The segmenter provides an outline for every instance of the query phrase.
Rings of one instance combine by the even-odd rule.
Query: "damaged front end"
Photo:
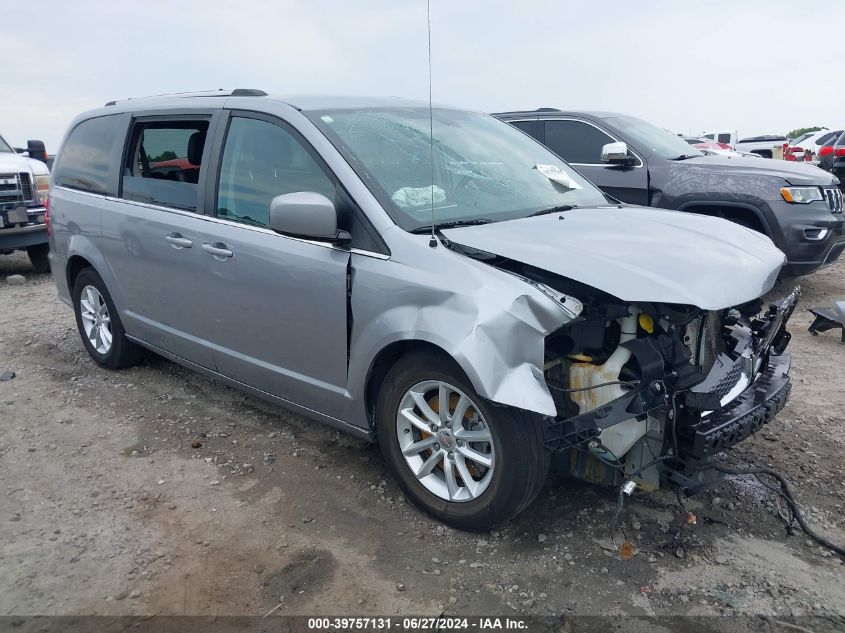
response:
[[[798,288],[763,311],[760,299],[723,310],[704,310],[690,306],[655,303],[626,304],[599,292],[584,302],[582,314],[547,337],[544,374],[558,413],[547,428],[546,447],[554,453],[555,466],[585,480],[617,485],[631,479],[648,491],[668,484],[691,492],[707,483],[712,475],[709,465],[713,456],[755,433],[784,407],[790,391],[787,321],[795,308],[800,292]]]

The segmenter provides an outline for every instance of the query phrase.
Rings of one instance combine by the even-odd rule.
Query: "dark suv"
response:
[[[543,108],[535,111],[509,112],[496,115],[542,142],[608,194],[623,202],[722,217],[764,233],[787,255],[786,273],[806,274],[834,262],[845,248],[841,191],[836,178],[812,165],[773,160],[707,155],[687,144],[684,139],[632,116],[599,112],[572,112]]]

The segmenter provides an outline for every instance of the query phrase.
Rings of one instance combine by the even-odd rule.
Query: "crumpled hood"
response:
[[[687,304],[708,310],[722,309],[756,299],[771,289],[785,260],[784,254],[765,236],[725,220],[687,213],[640,207],[614,207],[580,208],[536,217],[443,230],[443,234],[454,243],[492,253],[566,277],[599,289],[627,302],[651,302]]]
[[[0,173],[30,172],[36,175],[49,173],[47,166],[43,162],[23,156],[19,154],[4,152],[0,152]]]
[[[827,172],[814,165],[804,163],[773,159],[737,157],[721,155],[711,155],[676,161],[679,166],[689,167],[723,173],[728,169],[737,174],[743,174],[757,176],[767,175],[781,178],[793,185],[838,185],[837,179]]]

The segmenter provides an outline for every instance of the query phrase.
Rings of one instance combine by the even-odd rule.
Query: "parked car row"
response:
[[[744,153],[752,153],[767,158],[772,158],[774,153],[773,148],[788,142],[787,137],[778,135],[765,135],[742,138],[739,137],[736,131],[717,131],[715,132],[706,132],[701,135],[701,138],[725,144],[738,151]]]
[[[837,132],[833,136],[829,137],[819,150],[819,166],[823,169],[830,172],[840,180],[840,188],[845,192],[845,132]]]
[[[50,261],[59,296],[73,308],[83,345],[96,363],[111,370],[132,365],[150,350],[226,383],[378,443],[391,470],[413,502],[446,523],[463,529],[485,529],[520,512],[536,497],[553,460],[573,475],[608,484],[695,491],[714,476],[712,457],[757,431],[785,405],[790,390],[787,322],[796,304],[796,291],[766,309],[761,299],[774,285],[786,258],[764,231],[789,250],[793,266],[816,267],[838,255],[842,241],[841,195],[830,202],[835,179],[818,168],[703,155],[682,140],[632,116],[550,110],[487,114],[394,99],[271,96],[255,89],[119,101],[81,115],[73,122],[57,156],[50,193]]]
[[[840,129],[838,130],[823,130],[804,134],[798,138],[793,140],[789,144],[790,148],[794,154],[798,155],[803,154],[806,150],[810,151],[811,155],[817,164],[820,160],[820,153],[823,147],[829,142],[835,142],[844,131]]]
[[[706,155],[717,154],[725,156],[760,158],[760,154],[744,152],[740,152],[734,149],[728,144],[701,138],[691,137],[684,137],[684,140],[689,144],[699,150]]]

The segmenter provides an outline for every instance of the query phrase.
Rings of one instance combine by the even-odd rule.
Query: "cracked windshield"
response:
[[[522,132],[485,114],[438,108],[433,109],[433,148],[430,142],[430,121],[428,107],[413,108],[341,110],[311,114],[312,119],[347,158],[395,221],[404,229],[414,231],[430,227],[432,198],[436,223],[441,226],[513,219],[553,209],[608,204],[604,195],[556,156]]]

